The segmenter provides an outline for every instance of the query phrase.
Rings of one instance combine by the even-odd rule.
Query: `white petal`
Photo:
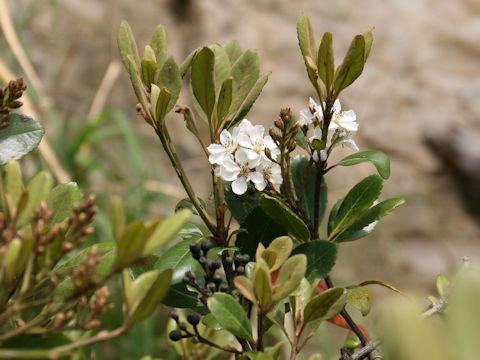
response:
[[[341,126],[347,130],[352,131],[357,131],[359,126],[356,122],[356,115],[354,111],[353,110],[350,110],[342,112],[341,117],[338,122],[339,122],[340,126]]]
[[[325,150],[321,150],[320,153],[320,157],[321,161],[325,161],[326,160],[328,156],[328,152]]]
[[[211,154],[215,154],[224,153],[225,151],[225,147],[219,144],[210,144],[207,148],[208,152]]]
[[[225,157],[223,161],[222,168],[223,168],[228,171],[231,172],[237,171],[238,173],[240,170],[240,168],[236,162],[230,157]]]
[[[221,132],[220,137],[220,141],[223,146],[229,146],[232,142],[232,137],[230,133],[225,129]]]
[[[222,165],[223,163],[225,158],[227,157],[225,153],[224,152],[222,153],[214,153],[209,156],[209,161],[211,164],[215,164]]]
[[[333,110],[334,114],[339,114],[341,111],[341,107],[340,100],[338,99],[336,99],[333,106]]]
[[[246,179],[243,177],[241,177],[232,182],[231,186],[234,193],[238,195],[240,195],[244,194],[247,190],[248,187]]]
[[[243,119],[238,126],[239,132],[240,133],[244,132],[248,134],[253,126],[248,119]]]
[[[241,148],[239,149],[238,149],[235,155],[235,159],[238,164],[241,165],[246,164],[250,159],[253,155],[259,156],[256,153],[248,149]]]
[[[243,132],[240,132],[237,139],[238,144],[243,147],[248,148],[252,148],[253,145],[250,137],[247,133]]]
[[[315,109],[318,106],[312,97],[310,97],[309,100],[309,106],[311,109]]]
[[[316,162],[320,161],[319,160],[319,156],[317,151],[315,150],[312,155],[312,159]]]
[[[256,143],[260,142],[263,138],[264,132],[265,132],[265,128],[261,125],[254,125],[250,132],[250,135],[252,143]]]
[[[262,173],[258,171],[254,171],[249,174],[249,180],[250,180],[255,184],[259,183],[263,183],[265,181],[264,177]]]
[[[299,126],[303,126],[311,124],[314,121],[312,120],[314,115],[311,113],[309,108],[305,108],[300,111],[300,115],[298,121],[297,119],[297,124],[298,122]]]
[[[359,149],[355,142],[354,141],[351,137],[345,137],[347,138],[343,139],[341,143],[352,150],[357,151],[359,151]]]
[[[223,167],[224,166],[220,167],[220,177],[225,181],[232,181],[237,179],[239,174],[239,171],[230,171]]]
[[[313,130],[314,134],[313,136],[309,138],[309,142],[311,142],[316,139],[317,139],[321,140],[322,136],[322,130],[319,126],[315,126]]]

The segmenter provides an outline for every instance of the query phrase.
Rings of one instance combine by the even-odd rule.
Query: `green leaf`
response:
[[[125,228],[125,224],[126,218],[125,211],[123,205],[122,199],[118,196],[113,196],[112,199],[112,226],[114,234],[114,238],[117,239],[121,236]]]
[[[80,200],[80,192],[76,183],[72,182],[66,184],[62,184],[56,187],[51,191],[47,200],[47,207],[53,211],[53,218],[49,222],[50,225],[59,223],[63,221],[68,218],[72,211],[74,204]]]
[[[295,213],[280,201],[277,199],[264,194],[260,199],[259,204],[260,207],[265,213],[286,230],[298,238],[304,241],[308,241],[310,238],[310,233],[307,226],[305,224]]]
[[[180,66],[180,72],[182,79],[183,79],[188,71],[192,65],[193,60],[197,53],[198,53],[199,49],[196,49],[190,53]]]
[[[309,79],[312,84],[316,90],[321,89],[319,81],[319,77],[317,65],[312,58],[308,56],[304,56],[304,61]]]
[[[235,245],[239,247],[242,253],[245,253],[253,257],[257,248],[259,243],[267,246],[277,237],[287,234],[287,231],[271,218],[263,212],[261,208],[255,207],[240,225],[240,228],[245,229],[246,231],[238,233]]]
[[[160,89],[154,84],[152,84],[151,89],[152,89],[151,94],[151,102],[152,110],[156,123],[159,124],[163,121],[168,111],[169,105],[171,102],[172,94],[164,86]]]
[[[122,20],[119,31],[117,39],[118,44],[122,60],[126,68],[128,69],[130,65],[127,56],[130,55],[132,59],[137,71],[140,69],[140,60],[137,47],[130,25],[124,20]]]
[[[287,236],[283,236],[275,239],[269,244],[267,250],[273,251],[276,255],[274,264],[270,268],[271,272],[277,269],[287,260],[291,253],[293,247],[293,243],[291,239]]]
[[[164,87],[171,93],[171,97],[166,108],[165,114],[171,111],[175,105],[178,99],[182,85],[182,79],[180,71],[178,67],[172,56],[166,60],[161,69],[158,76],[157,85],[160,88]]]
[[[236,40],[232,40],[223,46],[223,47],[227,54],[231,64],[235,63],[235,62],[242,54],[243,53],[239,44]]]
[[[270,73],[268,73],[257,80],[255,84],[243,102],[239,109],[237,114],[234,119],[229,126],[229,128],[233,126],[243,119],[244,119],[259,96],[268,80]]]
[[[273,360],[275,359],[271,356],[263,352],[251,351],[249,351],[245,353],[246,359],[253,360]]]
[[[10,124],[5,128],[0,130],[0,166],[5,164],[12,159],[18,160],[36,148],[40,142],[44,134],[44,130],[40,124],[31,118],[20,114],[10,114]]]
[[[311,164],[305,185],[305,195],[304,193],[305,210],[308,218],[313,220],[314,216],[315,204],[314,200],[316,177],[317,179],[317,168]],[[306,156],[298,155],[291,160],[291,166],[294,185],[297,196],[301,194],[304,177],[307,171],[309,160]],[[319,219],[318,223],[320,224],[324,216],[327,204],[327,186],[323,176],[320,190],[319,211],[318,215]]]
[[[272,287],[270,277],[270,272],[267,264],[261,259],[257,259],[257,261],[254,272],[253,283],[253,288],[255,297],[258,301],[259,305],[262,310],[268,309],[272,302]]]
[[[242,223],[253,209],[258,206],[259,200],[262,194],[263,193],[257,191],[252,194],[247,191],[246,193],[241,195],[237,195],[232,191],[231,186],[231,182],[225,186],[225,200],[232,215],[236,219],[238,223]]]
[[[215,317],[220,325],[225,329],[234,335],[240,337],[249,341],[253,341],[251,324],[242,306],[230,295],[223,293],[216,293],[208,298],[208,308]]]
[[[239,58],[236,61],[232,66],[231,73],[233,80],[233,89],[232,102],[230,111],[235,112],[239,109],[259,79],[259,62],[257,52],[250,50],[248,50]]]
[[[245,276],[235,276],[234,281],[235,287],[239,290],[242,295],[253,303],[256,303],[256,295],[255,297],[253,282]]]
[[[222,330],[223,328],[220,324],[216,319],[213,314],[210,313],[202,317],[202,324],[203,324],[208,327],[215,330]]]
[[[290,302],[292,309],[292,313],[294,317],[295,324],[299,324],[303,323],[303,315],[304,309],[306,305],[309,301],[311,297],[312,293],[312,288],[310,284],[306,278],[302,278],[300,282],[298,287],[294,292],[290,294]]]
[[[436,280],[436,289],[439,296],[442,297],[446,292],[450,285],[450,281],[443,275],[439,275]]]
[[[159,248],[174,238],[190,218],[192,214],[190,210],[186,209],[183,209],[170,216],[162,221],[155,229],[153,233],[146,241],[145,246],[142,252],[142,256],[146,256],[152,253]]]
[[[144,296],[140,296],[136,297],[135,302],[130,306],[127,322],[127,326],[130,327],[141,321],[152,314],[167,292],[171,282],[172,274],[172,269],[166,269],[165,271],[159,272],[155,270],[151,271],[156,275],[151,284],[143,283],[136,289],[139,293],[144,293]],[[148,276],[149,272],[140,276]]]
[[[157,25],[154,30],[150,45],[153,49],[155,53],[158,68],[162,67],[165,61],[167,54],[167,40],[165,31],[163,25]]]
[[[300,49],[303,56],[307,56],[311,58],[317,64],[317,47],[315,39],[314,31],[309,17],[305,13],[298,22],[297,27],[297,33]]]
[[[389,213],[398,206],[403,204],[404,200],[401,198],[393,198],[381,202],[373,206],[367,210],[353,223],[342,231],[339,235],[334,238],[334,241],[338,243],[342,242],[353,241],[365,236],[369,234],[373,229],[366,229],[364,228],[373,223]]]
[[[5,187],[7,200],[10,211],[13,209],[17,210],[18,203],[22,195],[23,191],[23,184],[22,177],[19,165],[17,161],[13,160],[8,160],[6,167],[6,172]],[[4,212],[8,209],[3,209]]]
[[[207,47],[205,47],[199,51],[193,60],[192,67],[192,75],[191,82],[194,95],[199,104],[205,113],[208,119],[210,119],[212,114],[215,103],[215,98],[214,67],[215,55],[213,51]]]
[[[383,179],[377,175],[371,175],[361,181],[352,188],[343,200],[334,219],[332,222],[332,230],[329,234],[329,239],[333,238],[334,236],[357,220],[374,202],[379,196],[383,186]]]
[[[311,284],[316,278],[324,278],[328,275],[335,264],[337,256],[337,245],[329,241],[321,240],[314,240],[296,247],[291,254],[305,254],[307,258],[307,267],[305,276]]]
[[[142,79],[144,84],[148,87],[153,83],[155,82],[155,77],[157,70],[157,65],[155,61],[149,60],[142,60],[141,65],[141,73]]]
[[[177,212],[180,210],[185,209],[189,209],[193,214],[198,215],[200,215],[199,214],[193,203],[190,198],[189,199],[188,197],[181,200],[176,204],[175,208],[175,212]],[[198,201],[199,199],[200,204],[203,209],[206,209],[206,204],[203,200],[199,198]]]
[[[144,224],[138,221],[130,224],[125,230],[117,241],[117,250],[116,269],[124,268],[129,266],[142,257],[142,252],[144,248],[146,239],[146,229]]]
[[[304,312],[304,324],[314,320],[325,320],[335,316],[342,310],[345,305],[347,298],[347,293],[344,288],[333,288],[327,290],[311,299],[309,303],[306,306]]]
[[[226,78],[222,85],[218,96],[217,107],[217,118],[220,124],[224,118],[228,115],[230,107],[232,100],[232,87],[233,81],[231,77]]]
[[[353,287],[347,288],[347,304],[354,306],[356,308],[361,312],[364,317],[369,313],[371,306],[371,294],[369,290],[365,287],[359,286],[355,286]]]
[[[387,155],[381,151],[377,151],[367,151],[355,153],[344,158],[336,164],[342,166],[350,166],[365,162],[371,162],[376,168],[380,176],[385,179],[388,179],[390,175],[390,161]]]
[[[133,89],[138,100],[146,113],[150,113],[148,105],[147,97],[146,92],[140,73],[140,69],[136,66],[133,58],[130,54],[126,56],[127,60],[126,69],[129,74]]]
[[[185,272],[190,271],[195,272],[200,266],[198,262],[192,258],[189,246],[192,242],[199,242],[195,238],[193,239],[183,240],[169,249],[163,254],[161,256],[154,265],[154,268],[158,270],[163,270],[169,268],[175,269],[172,278],[172,284],[176,284],[182,281]]]
[[[365,61],[365,38],[361,35],[357,35],[353,40],[342,63],[339,68],[334,81],[335,96],[338,96],[341,91],[353,83],[362,73]]]
[[[280,269],[279,275],[274,289],[273,300],[278,301],[284,298],[294,291],[299,285],[306,272],[307,262],[306,256],[302,254],[298,254],[291,257],[284,263]]]
[[[17,226],[21,227],[22,226],[30,222],[30,219],[33,214],[35,210],[42,202],[47,200],[52,188],[53,181],[52,177],[48,172],[42,171],[35,176],[30,182],[27,187],[29,194],[27,202],[25,206],[21,212],[17,221]]]
[[[201,305],[196,292],[189,291],[186,286],[184,282],[180,282],[176,284],[172,284],[164,298],[163,297],[162,303],[167,306],[179,308],[194,308],[197,306]]]
[[[221,88],[225,80],[229,75],[231,70],[231,66],[229,58],[224,48],[217,44],[214,44],[209,47],[215,53],[214,67],[214,71],[215,87],[217,95],[218,95]]]
[[[326,32],[323,36],[319,47],[317,64],[319,76],[325,85],[328,92],[333,81],[335,69],[334,60],[334,52],[333,48],[332,33]]]
[[[364,57],[365,62],[366,62],[369,56],[373,41],[373,36],[372,32],[373,28],[370,28],[370,29],[363,34],[363,35],[365,39],[365,59]]]

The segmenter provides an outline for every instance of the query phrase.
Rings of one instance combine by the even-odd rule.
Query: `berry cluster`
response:
[[[219,260],[207,259],[207,253],[215,246],[212,241],[208,239],[204,239],[201,243],[194,243],[190,244],[190,251],[193,258],[199,262],[204,272],[203,280],[198,280],[195,274],[191,271],[187,271],[183,277],[183,281],[196,289],[201,293],[200,298],[205,305],[208,297],[208,296],[216,292],[230,292],[234,289],[228,286],[229,282],[224,276],[215,272],[223,267],[224,272],[231,281],[236,276],[245,274],[245,265],[249,262],[250,258],[248,254],[238,254],[234,256],[223,256],[223,263]]]
[[[191,338],[193,343],[203,342],[204,339],[201,336],[198,331],[197,326],[201,319],[201,317],[198,313],[194,312],[190,313],[187,317],[187,322],[193,326],[194,333],[188,330],[188,325],[184,322],[179,320],[179,314],[175,311],[171,311],[170,317],[176,322],[178,329],[172,330],[169,334],[169,338],[173,341],[178,341],[184,338]]]

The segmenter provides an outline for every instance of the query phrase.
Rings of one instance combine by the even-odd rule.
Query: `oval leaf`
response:
[[[293,250],[292,254],[305,254],[307,259],[307,266],[305,276],[311,283],[317,278],[325,278],[329,273],[335,264],[337,256],[337,248],[336,244],[329,241],[321,240],[316,240],[300,245]]]
[[[388,179],[390,175],[390,160],[386,154],[381,151],[365,151],[363,152],[359,152],[348,156],[341,160],[337,165],[344,166],[350,166],[365,162],[371,162],[376,168],[380,176],[385,179]]]
[[[230,295],[222,293],[216,293],[208,298],[208,308],[221,326],[234,335],[240,337],[249,341],[253,341],[251,324],[242,306]]]
[[[205,47],[197,53],[192,63],[192,74],[191,83],[194,96],[205,113],[210,120],[215,103],[214,65],[215,55],[213,51],[207,47]]]
[[[332,84],[335,70],[334,59],[334,53],[333,46],[332,33],[326,32],[323,36],[320,45],[318,53],[318,58],[317,63],[319,76],[323,82],[328,92],[331,84]]]
[[[300,48],[303,56],[307,56],[311,58],[317,64],[317,47],[314,34],[314,31],[309,17],[305,13],[298,22],[297,27],[297,34]]]
[[[76,183],[75,182],[71,182],[66,184],[62,184],[54,188],[51,192],[47,200],[48,208],[53,210],[53,217],[48,224],[56,224],[61,222],[67,218],[70,214],[73,208],[73,204],[80,200],[80,192]]]
[[[10,124],[5,128],[0,130],[0,166],[5,164],[12,159],[18,160],[36,148],[43,136],[44,132],[43,128],[38,122],[27,116],[19,114],[10,114]]]
[[[306,306],[304,312],[304,324],[314,320],[325,320],[330,318],[338,314],[342,310],[346,303],[347,298],[347,294],[344,288],[333,288],[327,290],[319,295],[312,298]]]
[[[343,200],[333,221],[332,218],[332,227],[331,232],[329,235],[329,239],[331,239],[338,233],[350,225],[370,207],[379,196],[383,186],[383,179],[377,175],[371,175],[361,181],[352,188]]]
[[[52,177],[48,172],[42,171],[35,176],[30,182],[27,187],[29,194],[27,202],[25,206],[21,212],[17,221],[17,226],[22,226],[29,223],[31,217],[35,210],[42,202],[47,200],[49,195],[52,188],[53,181]]]
[[[347,288],[347,303],[355,307],[361,312],[364,317],[369,313],[371,306],[371,294],[369,290],[365,287],[360,286],[356,286],[351,288]]]
[[[295,213],[280,201],[277,199],[267,195],[263,195],[259,202],[260,208],[271,218],[286,230],[298,238],[304,241],[308,241],[310,238],[310,233],[307,226],[305,224]]]
[[[295,290],[297,289],[300,283],[306,272],[307,260],[306,256],[302,254],[291,256],[280,269],[279,275],[277,279],[276,285],[274,289],[274,293],[273,300],[278,301],[289,295]]]
[[[336,77],[334,83],[335,95],[337,96],[344,89],[354,82],[362,73],[365,61],[365,38],[361,35],[357,35],[352,41],[343,62],[340,66]]]

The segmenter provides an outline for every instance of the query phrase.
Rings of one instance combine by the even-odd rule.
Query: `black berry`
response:
[[[177,330],[174,330],[169,333],[169,338],[173,341],[178,341],[182,338],[182,334],[181,332]]]
[[[187,321],[191,324],[195,326],[196,325],[200,322],[200,315],[194,311],[187,316]]]

